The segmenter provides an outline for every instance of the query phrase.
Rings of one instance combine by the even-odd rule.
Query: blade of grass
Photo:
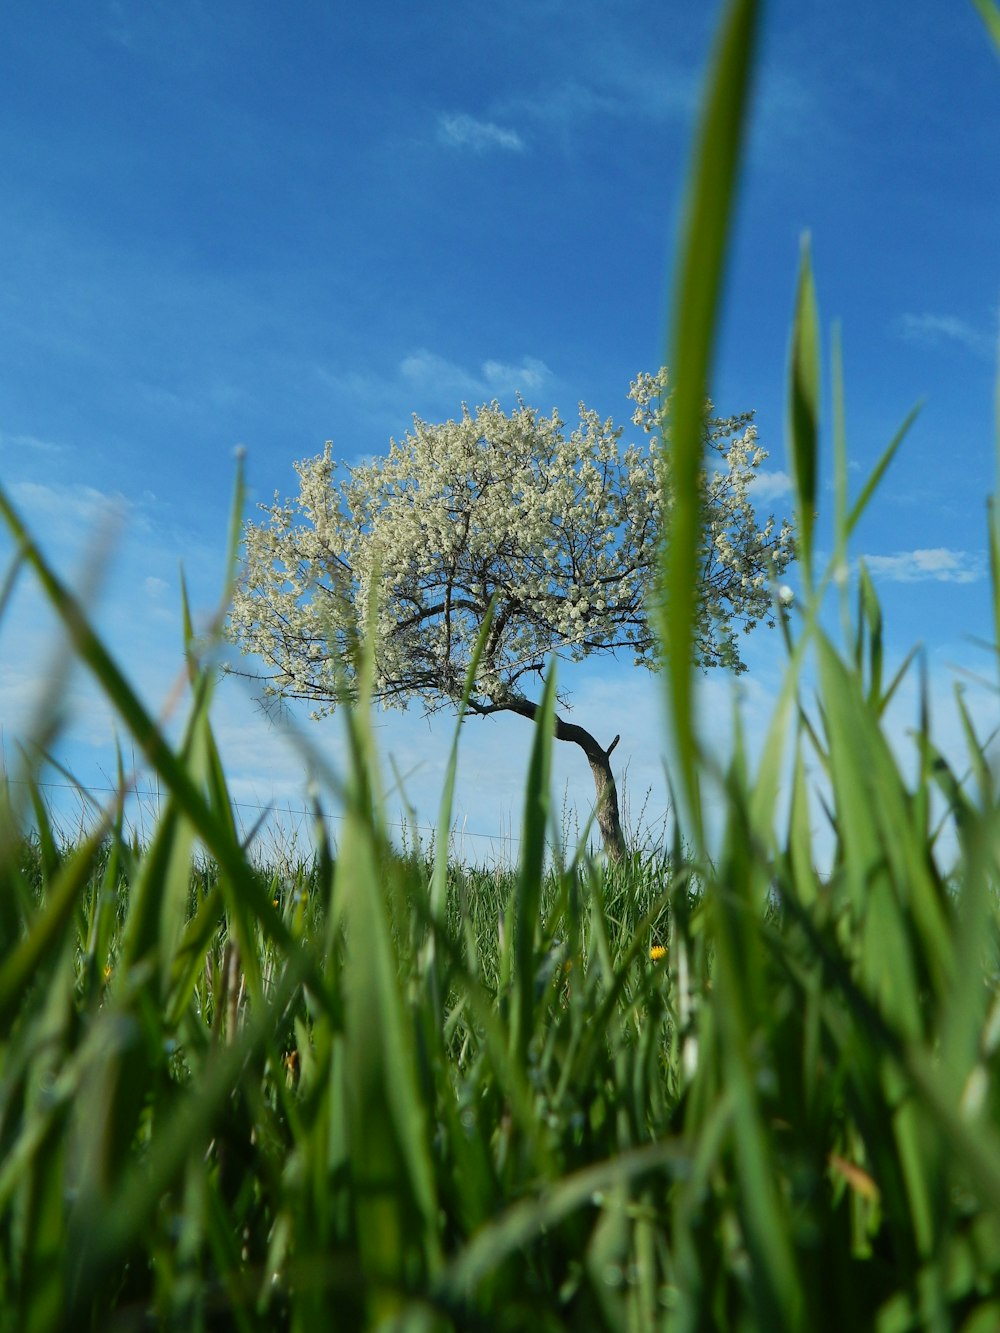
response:
[[[451,819],[458,762],[458,750],[462,727],[494,616],[496,601],[495,594],[489,604],[469,664],[458,708],[445,774],[436,827],[434,858],[428,897],[431,925],[428,933],[423,962],[424,978],[431,1007],[433,1024],[431,1038],[439,1040],[443,1031],[443,1008],[436,942],[438,930],[444,925],[447,902]]]
[[[818,463],[820,391],[820,356],[818,316],[808,237],[803,237],[790,358],[788,425],[791,466],[796,495],[797,552],[801,565],[807,594],[812,588],[812,542],[815,517]]]
[[[554,723],[556,663],[553,657],[546,675],[535,730],[526,789],[522,831],[521,856],[516,889],[514,968],[511,1027],[512,1056],[520,1062],[525,1062],[533,1027],[536,941],[539,929],[539,906],[551,802],[551,766]]]
[[[687,197],[675,284],[670,360],[675,386],[671,408],[670,453],[673,492],[663,507],[669,516],[662,559],[661,639],[667,660],[667,691],[680,790],[694,837],[701,845],[702,817],[696,789],[696,746],[693,691],[693,659],[699,604],[699,573],[702,536],[701,484],[706,398],[708,393],[717,317],[721,299],[728,235],[735,200],[759,12],[757,0],[732,0],[726,10],[713,56],[707,96],[701,115]]]
[[[909,413],[897,432],[890,441],[868,478],[858,497],[848,513],[845,536],[850,536],[866,509],[885,472],[894,458],[906,435],[919,414],[922,405],[918,403]]]
[[[475,684],[479,666],[487,642],[495,611],[496,599],[495,594],[488,607],[470,660],[457,710],[455,726],[447,764],[436,829],[435,857],[430,894],[430,907],[433,918],[437,921],[443,920],[446,903],[448,860],[448,835],[450,828],[458,760],[458,749],[461,729]]]
[[[1000,55],[1000,10],[993,0],[972,0],[997,50],[998,55]]]
[[[360,648],[358,704],[345,714],[351,757],[349,800],[335,871],[335,894],[340,900],[348,946],[343,975],[345,1030],[343,1073],[352,1175],[356,1183],[355,1210],[361,1266],[365,1277],[368,1314],[372,1324],[395,1317],[401,1308],[405,1286],[415,1267],[427,1276],[441,1265],[436,1182],[429,1149],[428,1111],[421,1097],[413,1032],[399,987],[410,969],[404,942],[409,939],[409,894],[399,880],[407,872],[404,863],[392,854],[385,833],[370,716],[371,685],[374,675],[375,586],[368,609],[370,628]]]
[[[848,478],[849,465],[846,432],[846,416],[841,333],[839,323],[834,323],[831,339],[831,411],[834,471],[834,551],[832,563],[832,578],[840,594],[840,608],[846,643],[850,641],[850,618],[848,594],[849,571],[847,542]]]

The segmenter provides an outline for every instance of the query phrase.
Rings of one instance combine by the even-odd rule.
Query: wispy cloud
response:
[[[103,528],[118,529],[126,516],[133,527],[147,526],[148,521],[138,508],[119,493],[108,493],[87,485],[52,484],[23,480],[10,485],[11,496],[31,527],[48,541],[58,538],[80,538]]]
[[[143,582],[143,588],[148,597],[153,598],[160,598],[165,593],[170,590],[170,586],[167,581],[157,576],[147,576]]]
[[[483,361],[477,371],[471,371],[431,351],[420,349],[405,358],[399,367],[404,380],[420,390],[423,396],[429,394],[458,397],[466,401],[480,401],[519,392],[534,392],[542,388],[551,377],[551,372],[544,361],[525,355],[517,365],[494,360]]]
[[[997,348],[997,334],[984,332],[965,320],[953,315],[926,313],[905,313],[896,320],[896,329],[900,337],[909,342],[927,347],[937,347],[948,344],[956,344],[978,356],[991,360],[995,357]]]
[[[633,62],[618,69],[606,62],[588,78],[570,78],[508,96],[501,104],[502,112],[535,121],[544,131],[572,136],[595,119],[631,120],[661,125],[671,121],[686,123],[693,115],[698,103],[699,81],[694,72],[677,70],[674,77],[644,75]]]
[[[641,35],[629,34],[602,25],[577,43],[571,74],[545,78],[536,85],[509,90],[494,102],[491,111],[503,120],[509,117],[536,127],[539,140],[552,136],[569,149],[598,122],[676,129],[685,133],[695,120],[703,93],[702,51],[697,40],[676,52],[666,64],[659,55],[653,62]],[[766,68],[752,122],[752,148],[773,157],[793,144],[807,143],[821,120],[815,91],[792,66]]]
[[[45,440],[33,435],[21,433],[13,434],[0,431],[0,452],[19,453],[23,451],[31,451],[37,454],[47,454],[51,455],[65,453],[65,446],[52,441]]]
[[[870,573],[878,579],[893,582],[908,583],[930,581],[963,584],[975,582],[985,575],[985,563],[981,556],[962,551],[956,551],[945,548],[928,548],[896,553],[892,555],[865,555],[864,560]]]
[[[449,147],[470,150],[478,154],[493,150],[524,152],[526,147],[524,140],[516,130],[488,121],[480,120],[468,114],[442,114],[438,119],[438,141]]]
[[[770,470],[757,473],[750,484],[750,491],[752,499],[759,503],[765,503],[792,493],[793,489],[792,478],[785,470]]]
[[[498,399],[508,405],[515,394],[521,394],[534,406],[548,410],[553,404],[538,399],[559,381],[546,363],[538,358],[526,355],[512,362],[490,359],[471,365],[460,364],[426,348],[417,348],[403,357],[395,366],[380,373],[372,370],[332,371],[317,365],[314,372],[335,391],[363,426],[368,445],[358,452],[380,452],[384,443],[408,429],[415,413],[426,421],[454,418],[463,402],[476,405]]]

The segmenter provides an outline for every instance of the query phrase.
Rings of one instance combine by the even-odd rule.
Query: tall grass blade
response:
[[[449,838],[458,760],[458,751],[461,729],[474,688],[480,662],[488,640],[496,605],[495,594],[489,604],[470,660],[458,706],[452,742],[447,762],[436,829],[435,855],[430,894],[430,908],[433,919],[438,923],[443,919],[446,902]]]
[[[408,969],[406,906],[409,893],[405,864],[392,854],[385,836],[370,717],[374,635],[368,632],[361,647],[359,703],[346,717],[351,750],[350,801],[337,858],[334,892],[341,902],[347,952],[342,974],[345,1015],[343,1074],[350,1162],[355,1186],[354,1207],[369,1323],[373,1326],[400,1314],[406,1288],[435,1272],[441,1261],[436,1183],[429,1148],[428,1110],[422,1098],[411,1022],[399,986]],[[373,624],[375,591],[368,611]]]
[[[337,862],[337,891],[342,897],[349,949],[344,969],[345,1034],[344,1069],[351,1167],[356,1191],[355,1207],[361,1264],[367,1285],[369,1316],[373,1324],[398,1312],[406,1282],[437,1260],[437,1206],[434,1176],[428,1154],[426,1112],[421,1101],[407,1019],[399,991],[400,960],[395,953],[384,901],[374,888],[380,881],[379,852],[366,816],[356,810],[347,816]]]
[[[997,49],[998,55],[1000,55],[1000,10],[994,0],[971,0],[979,13],[993,42]]]
[[[808,238],[803,239],[793,328],[789,380],[789,447],[796,494],[797,549],[807,590],[812,587],[812,553],[817,487],[820,403],[820,363],[819,330],[815,288],[811,267]]]
[[[693,690],[693,656],[699,608],[699,567],[702,539],[701,485],[706,405],[710,384],[713,347],[723,284],[727,239],[734,207],[759,12],[757,0],[733,0],[726,9],[712,61],[708,90],[700,121],[688,191],[675,285],[670,357],[675,387],[671,406],[670,455],[672,495],[662,561],[661,639],[666,658],[669,707],[681,795],[686,803],[694,837],[701,840],[701,812],[696,790],[696,747]]]
[[[921,410],[921,404],[917,404],[909,413],[896,433],[886,447],[868,478],[861,492],[848,513],[845,535],[849,537],[867,508],[883,476]]]
[[[551,804],[551,766],[554,731],[556,663],[553,657],[547,672],[535,730],[525,794],[521,850],[514,921],[514,984],[511,1030],[511,1056],[524,1063],[533,1027],[536,943],[540,930],[539,908]]]

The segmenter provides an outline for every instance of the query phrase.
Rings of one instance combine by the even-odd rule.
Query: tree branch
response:
[[[473,713],[484,716],[509,711],[533,721],[537,719],[541,705],[521,696],[513,696],[506,700],[483,703],[470,698],[467,709]],[[554,718],[556,739],[569,741],[580,746],[588,756],[605,760],[610,750],[605,751],[593,735],[580,725],[566,721],[557,714]],[[617,743],[620,737],[616,737],[611,748]]]

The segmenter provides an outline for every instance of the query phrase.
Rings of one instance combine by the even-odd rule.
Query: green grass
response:
[[[936,749],[922,676],[913,777],[886,743],[885,712],[902,676],[886,679],[878,594],[863,572],[854,598],[834,579],[856,524],[906,428],[851,502],[837,339],[833,340],[834,560],[821,570],[811,532],[819,475],[821,327],[807,248],[793,322],[788,413],[806,596],[782,621],[787,668],[761,757],[751,764],[738,731],[725,766],[701,750],[694,721],[695,679],[676,654],[665,677],[680,812],[667,850],[608,867],[571,848],[547,859],[555,822],[549,794],[551,726],[541,719],[526,780],[520,864],[508,874],[448,862],[454,754],[432,856],[401,855],[388,836],[366,709],[346,713],[348,771],[326,776],[326,800],[346,813],[333,849],[318,805],[316,860],[263,855],[239,833],[210,721],[215,670],[184,622],[191,710],[180,742],[165,737],[5,499],[0,506],[18,553],[0,588],[0,611],[21,568],[31,571],[158,783],[163,803],[142,844],[125,827],[121,795],[89,832],[65,843],[49,821],[34,768],[0,790],[0,1328],[31,1330],[364,1328],[430,1330],[991,1329],[1000,1324],[1000,938],[997,781],[975,719],[961,706],[968,753],[959,772]],[[663,627],[669,645],[690,643],[694,606],[684,590],[698,542],[697,443],[737,173],[758,6],[738,0],[728,7],[694,164],[674,326],[679,513],[664,560]],[[831,864],[818,863],[808,772],[823,774]],[[708,845],[708,790],[722,793],[725,829]],[[1000,528],[988,518],[999,629]],[[834,639],[820,610],[839,595],[842,631]],[[941,864],[941,828],[955,832],[957,860]],[[56,702],[37,734],[48,745],[58,737]],[[243,497],[238,485],[231,528],[234,560]]]

